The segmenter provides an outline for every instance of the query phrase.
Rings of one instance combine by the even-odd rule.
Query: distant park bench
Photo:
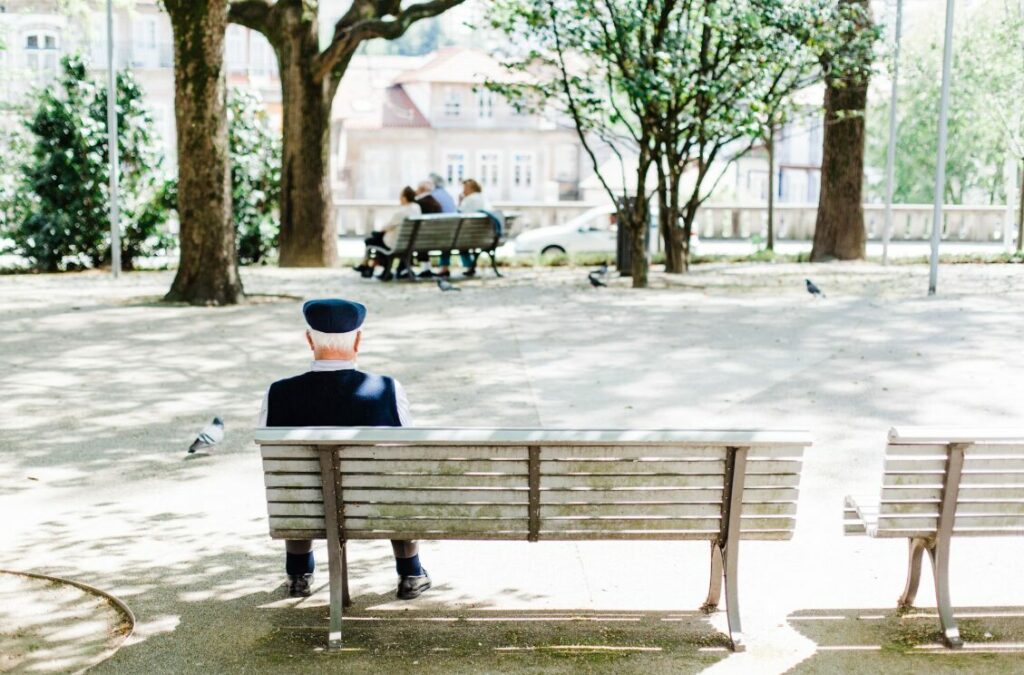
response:
[[[880,498],[845,498],[845,529],[847,534],[860,534],[881,538],[907,538],[909,542],[909,567],[905,589],[898,602],[900,609],[912,607],[918,589],[923,553],[928,552],[932,563],[939,617],[946,644],[953,649],[963,645],[953,614],[949,590],[949,556],[952,537],[1024,536],[1024,432],[998,433],[987,431],[895,428],[890,431]]]
[[[793,534],[803,450],[811,443],[806,432],[748,431],[363,428],[262,428],[255,433],[263,460],[271,537],[279,539],[328,539],[330,584],[330,649],[341,648],[342,607],[349,605],[346,541],[363,539],[486,540],[706,540],[711,542],[711,577],[705,612],[716,608],[725,581],[729,630],[733,649],[742,650],[737,581],[739,539],[786,540]]]
[[[375,255],[381,253],[394,256],[409,269],[413,269],[413,257],[417,255],[429,255],[433,253],[448,253],[455,251],[472,255],[474,268],[481,253],[487,253],[496,276],[501,277],[496,262],[496,249],[505,241],[490,216],[482,213],[457,213],[453,214],[428,214],[405,219],[398,227],[396,243],[390,250],[383,247],[370,245],[370,251]]]

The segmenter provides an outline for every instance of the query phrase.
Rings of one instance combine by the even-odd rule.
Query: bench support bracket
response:
[[[338,448],[334,446],[318,446],[321,470],[321,480],[325,505],[324,509],[328,549],[330,621],[328,641],[328,651],[336,651],[342,647],[342,615],[347,583],[347,572],[343,561],[345,556],[343,539],[340,523],[340,514],[336,504],[341,503],[340,486],[340,475],[337,457]]]
[[[912,538],[909,543],[909,556],[908,575],[905,589],[898,602],[898,610],[904,611],[912,607],[918,590],[923,552],[928,552],[932,567],[936,593],[936,602],[945,644],[952,649],[962,648],[963,642],[953,612],[949,588],[949,557],[955,522],[958,496],[963,470],[965,450],[970,444],[950,443],[947,449],[947,463],[936,534],[933,538]]]
[[[720,598],[723,581],[726,593],[726,610],[729,633],[733,651],[744,651],[738,599],[738,549],[741,532],[741,521],[746,462],[749,449],[744,447],[733,447],[728,450],[723,500],[720,538],[711,544],[711,576],[707,600],[702,608],[706,613],[717,609]]]

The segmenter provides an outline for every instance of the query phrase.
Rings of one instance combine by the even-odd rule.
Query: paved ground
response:
[[[0,513],[4,514],[0,566],[74,577],[120,595],[140,622],[131,642],[96,673],[344,670],[387,672],[418,667],[428,672],[698,672],[796,672],[955,670],[1014,672],[1021,652],[950,655],[929,647],[937,633],[933,615],[897,620],[891,609],[903,583],[905,543],[842,537],[842,495],[877,491],[887,429],[894,424],[1024,425],[1024,266],[944,266],[937,298],[925,298],[926,267],[860,265],[705,266],[682,280],[655,275],[652,290],[590,289],[583,269],[510,270],[505,280],[484,279],[464,284],[462,293],[439,293],[435,286],[380,284],[344,271],[249,269],[242,273],[255,302],[235,308],[203,309],[157,303],[170,281],[169,273],[132,274],[115,283],[99,275],[0,277]],[[250,439],[260,399],[268,382],[307,366],[297,298],[338,295],[360,299],[372,308],[365,332],[363,367],[392,373],[404,381],[419,424],[665,427],[804,427],[813,432],[793,542],[744,542],[740,579],[748,652],[729,656],[722,647],[721,614],[707,621],[693,612],[706,593],[707,551],[698,543],[426,543],[423,556],[438,586],[413,604],[392,600],[395,580],[386,543],[352,546],[354,611],[346,625],[350,651],[338,656],[320,654],[326,627],[325,590],[303,603],[282,598],[280,546],[267,537],[259,459]],[[963,629],[977,645],[1024,643],[1024,540],[959,541],[953,550],[952,593],[958,608],[972,608]],[[212,457],[185,460],[184,452],[194,433],[216,413],[226,418],[228,439]],[[812,276],[829,294],[820,302],[803,292],[803,276]],[[919,600],[930,605],[927,576]]]

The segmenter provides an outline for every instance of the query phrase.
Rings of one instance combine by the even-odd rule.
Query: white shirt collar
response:
[[[353,361],[345,360],[313,360],[310,367],[310,371],[315,372],[319,372],[345,370],[355,369],[357,364]]]

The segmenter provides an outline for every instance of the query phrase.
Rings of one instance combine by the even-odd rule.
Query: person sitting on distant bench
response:
[[[459,211],[463,213],[469,213],[486,211],[490,208],[482,192],[482,187],[475,179],[467,179],[462,182],[463,190],[460,196]],[[468,252],[459,252],[465,276],[470,277],[474,276],[475,272],[474,257]],[[440,257],[438,275],[442,277],[450,277],[450,252],[444,252]]]
[[[393,257],[389,253],[394,247],[397,242],[399,226],[408,218],[417,216],[421,214],[421,206],[416,200],[416,193],[411,187],[407,186],[402,189],[399,198],[401,206],[381,229],[372,233],[370,237],[365,240],[367,251],[361,264],[355,268],[365,278],[372,277],[374,266],[383,268],[382,274],[378,278],[383,281],[390,281],[393,277],[391,266]],[[377,254],[374,258],[372,266],[370,259],[370,246],[377,247]],[[382,251],[382,247],[389,252]]]

